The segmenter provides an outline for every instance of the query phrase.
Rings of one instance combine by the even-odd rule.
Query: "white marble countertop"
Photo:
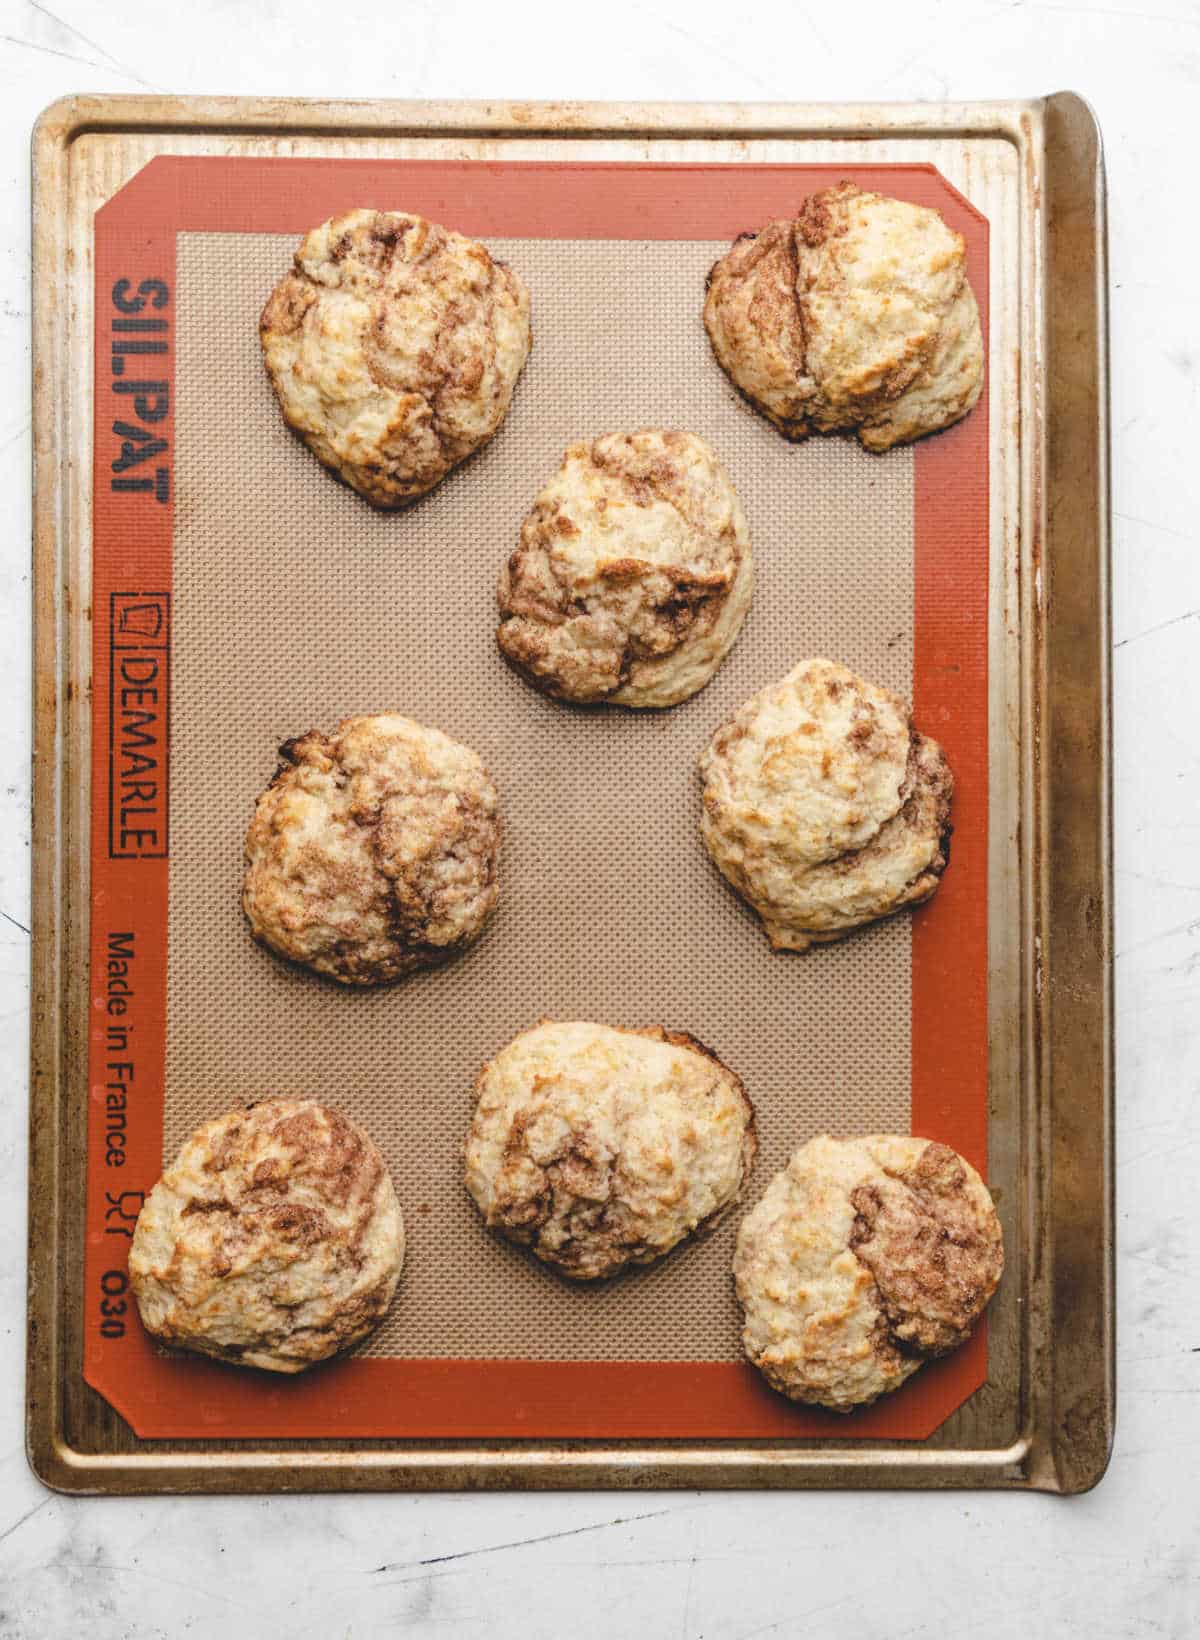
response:
[[[0,1121],[0,1228],[10,1249],[0,1279],[0,1636],[354,1636],[398,1633],[509,1637],[674,1635],[719,1640],[794,1634],[888,1640],[969,1632],[973,1640],[1187,1636],[1200,1630],[1200,1324],[1197,1177],[1200,1154],[1200,718],[1193,716],[1200,628],[1200,334],[1191,260],[1200,250],[1193,155],[1200,149],[1200,6],[1194,1],[951,0],[823,6],[610,0],[599,10],[459,1],[189,0],[188,5],[103,7],[80,0],[0,0],[0,480],[11,511],[0,557],[0,651],[6,655],[7,709],[0,717],[0,1004],[12,1066]],[[1063,88],[1088,96],[1106,133],[1111,212],[1116,625],[1120,1411],[1115,1455],[1106,1480],[1090,1496],[693,1494],[72,1500],[47,1493],[27,1470],[22,1442],[29,746],[29,130],[39,109],[67,92],[153,90],[331,96],[800,100],[1014,97]]]

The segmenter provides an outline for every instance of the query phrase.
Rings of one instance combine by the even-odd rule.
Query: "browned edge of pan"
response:
[[[1039,1195],[1034,1220],[1044,1227],[1046,1274],[1042,1367],[1033,1377],[1037,1464],[1030,1479],[1068,1494],[1086,1490],[1101,1479],[1111,1454],[1115,1420],[1111,756],[1107,256],[1104,172],[1100,135],[1093,113],[1080,98],[1063,94],[1046,101],[1043,187],[1045,379],[1044,495],[1038,514],[1043,531],[1040,554],[1042,623],[1041,732],[1033,784],[1040,802],[1042,948],[1036,979],[1040,1165],[1030,1182]]]

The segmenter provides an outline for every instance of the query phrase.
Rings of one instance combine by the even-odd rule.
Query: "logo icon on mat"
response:
[[[128,602],[117,606],[117,631],[119,636],[129,636],[152,640],[159,637],[164,628],[164,610],[161,601],[137,603]]]

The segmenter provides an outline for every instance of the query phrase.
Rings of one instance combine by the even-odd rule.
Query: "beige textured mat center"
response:
[[[913,452],[872,458],[847,439],[790,446],[737,398],[711,357],[700,317],[704,275],[724,244],[490,241],[530,286],[535,343],[506,424],[489,447],[408,512],[381,516],[326,472],[283,425],[260,362],[257,316],[296,241],[267,235],[185,234],[178,239],[177,432],[166,1154],[201,1120],[265,1093],[311,1094],[345,1109],[378,1140],[392,1171],[409,1228],[409,1258],[391,1317],[369,1346],[374,1355],[733,1361],[740,1356],[729,1266],[737,1213],[706,1242],[607,1286],[574,1289],[483,1229],[462,1187],[460,1153],[479,1063],[540,1014],[627,1024],[663,1022],[695,1033],[741,1074],[758,1109],[761,1152],[747,1198],[753,1202],[794,1145],[819,1130],[909,1129],[910,923],[900,918],[809,957],[773,956],[758,924],[711,867],[699,839],[695,761],[709,734],[746,696],[809,653],[825,653],[906,696],[911,692]],[[481,942],[457,964],[379,992],[358,994],[289,969],[251,943],[238,906],[243,832],[282,739],[356,711],[395,709],[443,729],[480,751],[499,785],[506,823],[500,906]],[[496,574],[530,503],[575,438],[646,425],[686,427],[711,441],[747,509],[759,585],[742,637],[710,687],[667,713],[569,709],[542,698],[504,666],[494,646]]]

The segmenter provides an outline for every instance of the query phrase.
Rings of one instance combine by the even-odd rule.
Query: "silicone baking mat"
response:
[[[163,1165],[198,1121],[266,1093],[314,1094],[355,1116],[383,1148],[407,1217],[409,1256],[390,1318],[357,1355],[288,1382],[158,1352],[125,1313],[97,1314],[85,1341],[85,1376],[145,1435],[924,1436],[984,1380],[985,1334],[878,1407],[847,1420],[795,1408],[770,1393],[741,1359],[729,1266],[737,1218],[657,1266],[599,1286],[572,1287],[484,1230],[462,1187],[459,1152],[479,1063],[540,1014],[691,1029],[742,1075],[757,1106],[761,1151],[746,1197],[753,1202],[796,1144],[820,1131],[909,1130],[946,1141],[985,1168],[987,1079],[986,786],[987,406],[941,437],[879,459],[845,438],[789,445],[737,397],[713,361],[700,319],[704,274],[737,231],[792,212],[805,194],[842,176],[937,208],[967,237],[970,274],[987,324],[987,225],[931,167],[878,167],[482,164],[159,158],[97,215],[92,1122],[87,1276],[118,1303],[130,1220]],[[419,212],[485,239],[530,287],[535,344],[504,427],[490,446],[411,510],[382,516],[325,472],[283,425],[261,365],[256,317],[306,226],[359,204]],[[280,964],[250,941],[238,908],[242,835],[281,740],[354,711],[388,709],[437,725],[481,751],[499,785],[506,823],[500,908],[479,945],[452,966],[376,992],[356,994]],[[575,710],[544,700],[502,664],[493,645],[495,577],[531,501],[575,438],[651,425],[686,427],[710,440],[735,481],[750,523],[759,587],[739,644],[705,692],[665,714]],[[957,776],[952,864],[932,904],[807,956],[777,955],[703,854],[694,763],[712,730],[749,694],[809,654],[829,654],[913,700],[919,726],[943,741]]]

